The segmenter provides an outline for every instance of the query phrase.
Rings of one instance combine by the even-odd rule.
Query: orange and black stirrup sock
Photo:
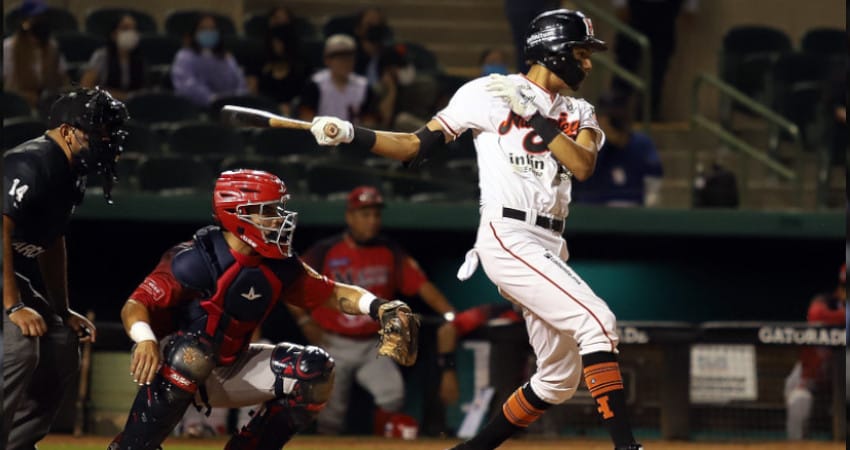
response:
[[[532,390],[529,383],[526,383],[518,389],[503,403],[501,412],[495,415],[476,436],[458,448],[474,450],[490,450],[496,448],[518,431],[527,427],[541,416],[551,405],[538,397]]]
[[[624,386],[618,363],[615,354],[610,352],[596,352],[582,356],[584,368],[584,376],[586,384],[597,405],[597,410],[604,423],[608,426],[612,440],[617,447],[626,447],[635,443],[630,424],[627,416]]]

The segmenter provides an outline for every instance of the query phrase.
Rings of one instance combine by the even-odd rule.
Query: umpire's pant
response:
[[[3,366],[4,386],[2,435],[0,433],[0,449],[5,441],[7,450],[34,450],[36,443],[48,433],[70,380],[80,367],[79,339],[69,327],[65,326],[58,316],[44,316],[48,326],[48,332],[40,337],[23,336],[19,327],[13,323],[4,314],[3,341]]]

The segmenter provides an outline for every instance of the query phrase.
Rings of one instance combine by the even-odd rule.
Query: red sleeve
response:
[[[172,248],[165,253],[156,267],[135,290],[129,297],[143,304],[152,311],[169,308],[178,304],[193,297],[193,291],[181,285],[174,276],[171,269],[171,263],[174,256],[185,248],[185,243]]]
[[[814,322],[826,325],[844,325],[846,318],[845,314],[846,312],[844,305],[836,309],[830,309],[824,301],[818,298],[813,301],[809,308],[807,318],[809,322]]]
[[[335,286],[334,282],[302,262],[300,268],[301,272],[295,279],[291,285],[285,288],[281,301],[303,308],[312,309],[325,303],[331,295]]]
[[[411,257],[407,255],[400,255],[403,259],[401,266],[401,275],[400,292],[406,296],[412,296],[417,294],[422,286],[427,280],[427,278],[416,261]]]

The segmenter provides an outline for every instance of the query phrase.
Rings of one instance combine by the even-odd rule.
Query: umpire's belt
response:
[[[539,215],[537,215],[534,224],[543,228],[561,233],[563,233],[565,220]],[[502,207],[502,217],[514,219],[525,222],[527,218],[527,213],[524,211],[506,207]]]

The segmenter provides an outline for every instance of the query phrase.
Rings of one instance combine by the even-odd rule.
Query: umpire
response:
[[[125,134],[120,128],[128,116],[125,105],[99,88],[74,90],[61,96],[51,107],[48,128],[44,135],[23,143],[5,154],[3,160],[3,302],[5,314],[3,320],[3,374],[4,378],[3,419],[0,447],[10,450],[31,450],[49,431],[66,388],[79,366],[79,343],[95,340],[95,327],[89,320],[69,308],[67,285],[67,261],[64,235],[74,209],[83,200],[87,175],[94,170],[104,178],[104,194],[109,202],[114,173],[114,168]]]

